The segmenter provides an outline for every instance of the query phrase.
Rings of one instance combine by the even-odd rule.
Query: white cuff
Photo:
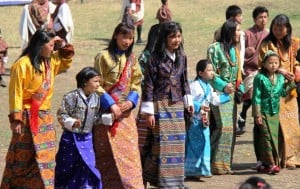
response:
[[[131,3],[130,5],[132,10],[136,11],[136,3]]]
[[[74,122],[77,120],[75,119],[74,119],[70,117],[68,118],[64,121],[64,128],[65,128],[70,131],[72,131],[72,126],[73,128]]]
[[[6,56],[4,57],[3,58],[3,62],[5,65],[8,61],[8,57]]]
[[[53,26],[54,31],[58,32],[59,31],[64,28],[62,26],[59,22],[56,22]]]
[[[185,107],[193,106],[193,99],[192,95],[184,95],[183,99]]]
[[[141,105],[141,113],[153,114],[152,115],[154,114],[154,103],[152,102],[142,102]]]
[[[108,126],[112,126],[113,122],[113,117],[112,113],[104,113],[106,114],[102,114],[101,117],[102,124]]]

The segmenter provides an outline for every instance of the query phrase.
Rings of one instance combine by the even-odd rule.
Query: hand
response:
[[[255,117],[255,122],[256,124],[261,126],[262,124],[262,118],[260,117]]]
[[[66,46],[66,44],[65,40],[64,40],[58,36],[55,36],[54,39],[54,43],[58,45],[59,48],[62,48]]]
[[[246,49],[246,53],[248,56],[252,55],[256,52],[254,47],[247,47]]]
[[[114,104],[110,107],[110,111],[114,114],[114,118],[117,119],[119,119],[122,113],[119,106],[115,104]]]
[[[146,118],[146,122],[147,126],[151,129],[154,129],[155,125],[155,119],[154,115],[147,115]]]
[[[187,108],[187,112],[191,115],[193,115],[194,111],[194,107],[192,106],[188,106]]]
[[[201,108],[203,110],[206,112],[209,112],[210,111],[210,107],[205,105],[202,105]]]
[[[19,121],[13,121],[10,125],[11,131],[14,133],[21,134],[22,130],[22,127],[23,123]]]
[[[81,121],[80,120],[76,120],[73,125],[72,128],[75,129],[73,128],[78,128],[78,130],[81,126]]]
[[[280,68],[278,71],[283,75],[284,75],[285,78],[290,81],[293,81],[295,77],[293,73],[291,73],[284,69]]]
[[[229,83],[225,86],[224,91],[225,93],[230,94],[231,94],[235,91],[233,85],[230,83]]]
[[[120,109],[122,113],[132,109],[133,105],[131,101],[126,101],[120,104],[119,105]]]

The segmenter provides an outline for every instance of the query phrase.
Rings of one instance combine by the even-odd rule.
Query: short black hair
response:
[[[253,19],[256,19],[259,14],[264,13],[266,12],[268,16],[269,14],[268,9],[266,7],[262,6],[258,6],[253,10],[252,15]]]
[[[82,70],[77,73],[76,78],[77,84],[77,88],[84,88],[86,82],[87,82],[92,78],[100,75],[98,71],[95,68],[91,67],[84,67]]]
[[[242,14],[242,10],[239,6],[235,5],[230,5],[232,6],[227,7],[226,12],[226,20],[232,17],[236,17],[238,14]]]

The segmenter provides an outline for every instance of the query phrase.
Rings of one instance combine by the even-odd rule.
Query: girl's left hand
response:
[[[194,111],[194,107],[192,106],[188,106],[187,108],[187,112],[191,115],[192,115]]]

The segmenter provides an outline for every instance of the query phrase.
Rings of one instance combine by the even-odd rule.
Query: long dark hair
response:
[[[42,30],[42,29],[36,31],[30,40],[28,46],[25,48],[20,56],[21,57],[27,55],[28,55],[32,65],[36,71],[41,72],[40,68],[43,58],[40,54],[43,45],[44,45],[49,42],[49,41],[55,37],[55,33],[51,30],[50,31]]]
[[[119,34],[123,34],[134,33],[135,29],[136,28],[132,25],[125,22],[120,22],[116,27],[113,33],[112,38],[109,43],[108,48],[107,48],[110,54],[114,60],[115,62],[116,60],[116,55],[115,57],[116,51],[118,51],[119,50],[117,45],[117,41],[116,36]],[[129,57],[131,55],[133,48],[134,42],[133,42],[126,51],[125,53],[126,57]],[[134,41],[134,39],[132,40]]]
[[[179,23],[172,21],[168,21],[170,22],[165,22],[161,23],[160,30],[160,34],[157,40],[154,51],[163,57],[167,56],[165,52],[165,50],[167,47],[167,39],[169,35],[179,32],[182,34],[182,29]],[[182,60],[180,59],[185,57],[185,55],[183,47],[183,38],[182,36],[182,41],[179,47],[175,51],[176,56],[175,65],[178,65]]]
[[[234,40],[236,32],[236,27],[237,29],[238,23],[233,19],[229,19],[223,23],[221,30],[221,35],[219,40],[216,40],[222,44],[225,52],[229,53],[229,50],[231,47],[236,45],[236,42]]]
[[[274,25],[282,27],[286,27],[287,29],[287,35],[282,38],[284,39],[281,40],[286,51],[287,50],[288,50],[291,45],[292,35],[292,27],[288,17],[284,14],[278,14],[272,21],[270,27],[270,31],[266,38],[262,41],[264,42],[268,42],[271,41],[277,48],[277,40],[273,33],[273,29]]]

